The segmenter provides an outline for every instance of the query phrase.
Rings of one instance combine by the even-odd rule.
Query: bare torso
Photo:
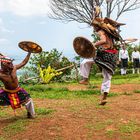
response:
[[[18,79],[16,73],[16,67],[14,67],[12,71],[11,72],[11,73],[1,71],[0,74],[0,79],[3,83],[6,89],[16,89],[18,86]]]
[[[113,42],[111,38],[104,32],[106,31],[100,30],[97,32],[100,38],[101,39],[94,44],[96,47],[101,46],[105,49],[113,49]]]
[[[29,52],[25,58],[21,63],[17,65],[13,65],[12,69],[9,69],[8,67],[5,69],[1,69],[0,72],[0,79],[3,83],[5,88],[11,90],[16,89],[19,85],[17,75],[16,73],[18,69],[22,68],[28,61],[30,57],[31,53]],[[8,69],[10,70],[7,70]]]

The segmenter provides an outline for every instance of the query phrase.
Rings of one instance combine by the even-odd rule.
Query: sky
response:
[[[78,36],[82,36],[87,38],[92,41],[91,33],[92,35],[92,28],[89,28],[88,25],[84,24],[80,24],[75,22],[65,23],[60,22],[62,21],[57,21],[48,17],[48,12],[50,11],[49,6],[49,0],[0,0],[0,52],[15,59],[17,61],[15,62],[21,61],[26,55],[28,53],[22,50],[18,47],[18,43],[22,41],[31,41],[35,42],[41,46],[44,51],[49,51],[55,48],[59,51],[64,53],[62,54],[67,57],[73,59],[76,54],[74,51],[73,46],[73,42],[74,38]],[[139,43],[140,37],[140,9],[126,13],[120,17],[119,21],[127,24],[124,26],[122,26],[121,30],[122,30],[121,34],[123,38],[136,38],[139,40],[135,43]]]

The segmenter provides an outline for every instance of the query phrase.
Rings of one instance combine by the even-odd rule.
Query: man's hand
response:
[[[96,51],[97,49],[97,47],[96,49],[95,44],[96,43],[92,42],[93,47]]]

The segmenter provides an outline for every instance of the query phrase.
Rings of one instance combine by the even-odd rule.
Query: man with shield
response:
[[[89,58],[94,57],[94,60],[97,65],[98,65],[102,72],[103,77],[103,81],[101,87],[101,91],[102,95],[103,95],[99,104],[101,105],[105,105],[107,102],[106,98],[110,90],[111,84],[111,79],[116,67],[116,63],[118,59],[118,52],[114,42],[122,40],[121,35],[120,37],[118,27],[121,25],[125,25],[121,23],[116,23],[118,22],[111,20],[113,19],[106,18],[102,19],[104,18],[95,17],[92,22],[91,24],[94,28],[94,29],[97,34],[100,40],[91,45],[91,42],[86,39],[82,38],[78,38],[74,40],[74,48],[77,53],[79,53],[79,55],[85,58],[87,57]],[[95,48],[97,48],[97,52],[95,57],[95,55]],[[84,46],[86,47],[83,47]]]
[[[101,94],[103,94],[102,99],[101,97],[100,105],[105,105],[107,102],[106,98],[110,90],[111,84],[111,80],[112,76],[114,73],[116,67],[116,63],[118,58],[117,57],[118,52],[114,44],[116,40],[120,40],[120,36],[117,31],[117,26],[120,26],[120,24],[108,18],[103,19],[103,18],[96,17],[92,22],[92,26],[94,27],[95,33],[96,31],[98,35],[100,39],[100,40],[93,44],[97,49],[97,54],[95,59],[95,63],[98,65],[102,72],[103,77],[103,81],[101,87]]]
[[[4,84],[4,88],[0,89],[0,106],[7,106],[11,105],[12,109],[14,110],[21,107],[21,105],[25,105],[27,112],[27,117],[30,118],[34,118],[35,114],[33,102],[30,96],[24,89],[19,86],[19,84],[16,72],[21,68],[26,65],[30,57],[32,51],[33,52],[41,52],[42,50],[40,46],[35,43],[31,42],[28,42],[27,41],[19,43],[19,47],[28,52],[27,56],[25,58],[20,64],[14,65],[13,64],[13,60],[8,57],[5,56],[1,54],[0,57],[1,68],[0,71],[0,79],[3,83]]]

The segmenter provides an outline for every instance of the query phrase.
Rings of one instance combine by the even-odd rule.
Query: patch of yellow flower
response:
[[[39,70],[40,72],[40,76],[41,78],[43,83],[47,83],[46,84],[50,82],[53,77],[57,76],[62,74],[62,72],[56,72],[58,71],[52,68],[50,67],[52,66],[48,66],[48,68],[44,69],[43,70],[40,66]]]

